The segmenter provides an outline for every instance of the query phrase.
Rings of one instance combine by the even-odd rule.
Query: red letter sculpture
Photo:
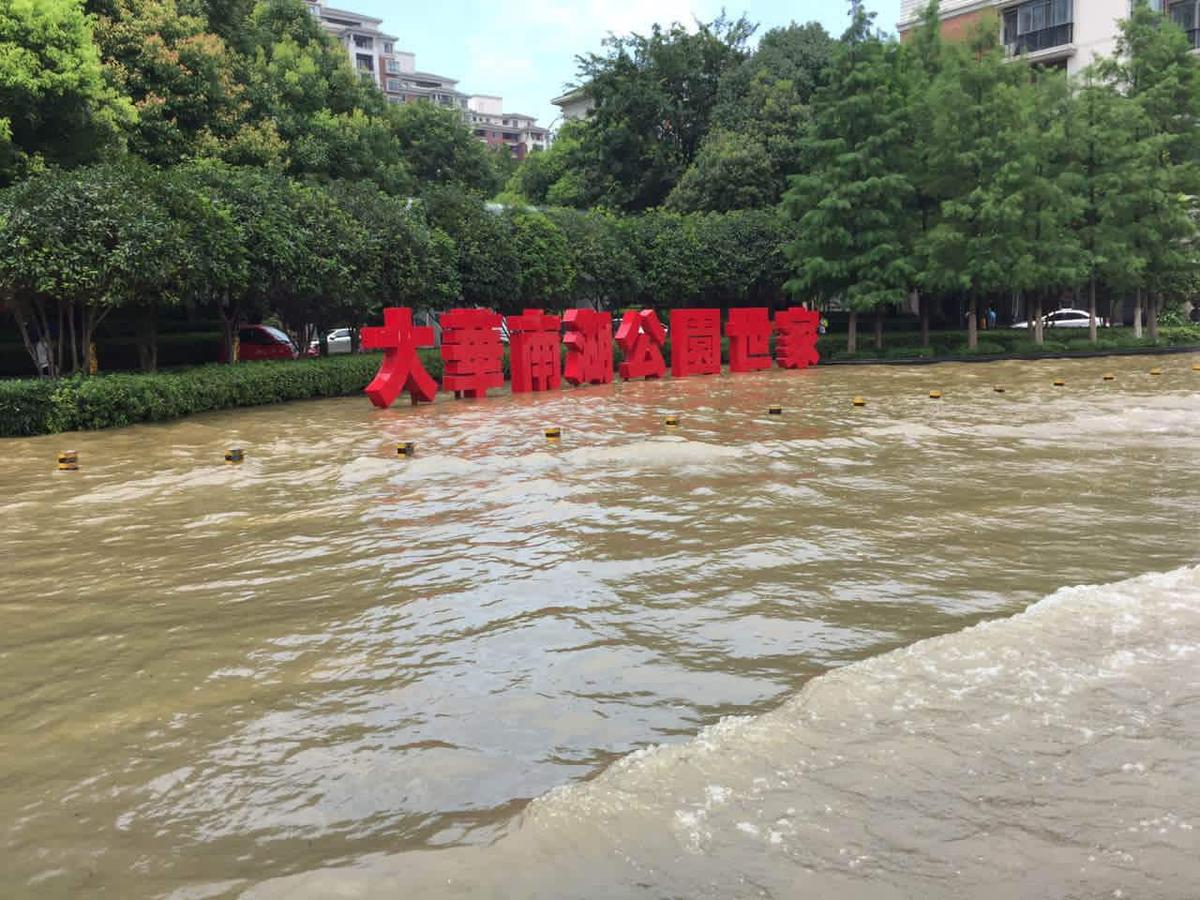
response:
[[[434,343],[433,328],[428,326],[414,327],[410,308],[389,307],[384,310],[384,326],[366,327],[361,330],[361,341],[363,349],[384,349],[384,357],[378,372],[365,391],[372,403],[381,409],[390,406],[404,390],[409,392],[413,403],[434,401],[438,385],[426,371],[416,351],[418,347],[432,347]]]
[[[802,368],[817,364],[819,357],[817,347],[819,315],[817,311],[795,307],[791,307],[776,314],[774,325],[777,334],[776,347],[776,359],[779,366],[785,368]]]
[[[624,314],[616,339],[626,358],[620,365],[619,372],[622,379],[627,380],[634,378],[662,378],[665,374],[665,364],[661,351],[667,336],[654,310],[643,310],[639,312],[630,311]]]
[[[671,311],[672,375],[677,378],[695,375],[720,374],[721,368],[720,309],[678,309]]]
[[[730,371],[741,373],[769,368],[771,364],[769,343],[772,327],[769,316],[769,311],[765,308],[731,308],[726,326],[726,334],[730,341],[729,357]]]
[[[502,363],[503,350],[500,339],[501,315],[482,309],[454,309],[440,316],[440,321],[443,331],[442,355],[445,365],[443,389],[454,392],[457,397],[483,398],[489,388],[503,386]]]
[[[508,316],[506,321],[510,336],[510,360],[512,393],[537,392],[559,389],[561,382],[560,362],[561,358],[560,318],[556,316],[546,315],[540,309],[526,309],[521,316]]]
[[[610,313],[584,309],[566,310],[563,319],[566,332],[564,339],[567,349],[564,376],[569,383],[576,386],[584,383],[599,384],[611,383],[613,379],[612,320]]]

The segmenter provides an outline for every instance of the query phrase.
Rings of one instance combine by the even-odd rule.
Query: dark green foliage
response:
[[[824,83],[836,41],[817,23],[773,29],[764,35],[753,55],[722,77],[711,127],[690,167],[683,174],[666,202],[669,207],[682,211],[720,211],[766,207],[776,204],[785,189],[787,176],[806,169],[803,139],[809,121],[811,100],[816,89]]]
[[[808,297],[839,300],[854,313],[901,302],[911,289],[915,275],[905,236],[911,225],[910,199],[914,191],[905,163],[911,139],[900,48],[870,33],[870,18],[857,6],[853,24],[834,53],[827,86],[818,90],[813,102],[813,123],[804,141],[804,154],[813,162],[809,173],[794,176],[783,206],[797,224],[797,237],[786,250],[797,274],[789,289]],[[847,350],[854,353],[853,336]]]
[[[0,187],[48,165],[76,165],[94,161],[105,151],[119,146],[123,130],[138,119],[131,101],[107,85],[88,18],[77,0],[8,0],[0,5]]]

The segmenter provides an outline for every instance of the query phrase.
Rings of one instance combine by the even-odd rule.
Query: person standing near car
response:
[[[994,306],[989,306],[987,313],[988,330],[995,329],[997,326],[998,317],[997,312]]]

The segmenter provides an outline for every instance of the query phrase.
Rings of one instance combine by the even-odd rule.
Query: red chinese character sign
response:
[[[538,392],[558,389],[561,384],[561,346],[560,329],[561,321],[558,316],[545,315],[542,310],[526,309],[522,315],[506,317],[506,322],[509,333],[511,388],[513,393]]]
[[[456,396],[472,398],[485,398],[488,389],[503,386],[502,360],[503,350],[500,338],[501,316],[489,310],[477,309],[456,309],[441,315],[439,320],[442,327],[442,357],[444,361],[443,389],[454,392]]]
[[[385,408],[391,405],[403,391],[408,391],[414,404],[421,401],[432,402],[437,394],[437,383],[426,371],[417,353],[417,347],[432,347],[434,343],[433,328],[428,326],[414,327],[410,308],[386,308],[384,312],[384,326],[364,327],[361,332],[361,341],[363,349],[384,350],[384,357],[378,372],[364,391],[375,406]]]
[[[591,310],[568,310],[563,319],[531,308],[508,318],[513,393],[558,390],[563,377],[573,385],[610,383],[613,378],[612,315]],[[736,308],[730,311],[725,333],[730,342],[730,372],[757,371],[770,367],[770,336],[775,333],[775,361],[781,368],[796,369],[818,364],[818,312],[795,307],[778,312],[772,324],[765,308]],[[443,389],[471,398],[485,397],[488,389],[503,386],[501,329],[502,317],[486,309],[456,309],[442,315]],[[365,391],[375,406],[388,407],[406,390],[414,403],[434,400],[439,386],[423,367],[417,348],[434,346],[433,328],[413,326],[411,310],[404,308],[385,308],[383,326],[362,329],[362,347],[384,350],[383,363]],[[673,374],[677,377],[721,372],[720,311],[702,309],[672,311]],[[667,333],[653,309],[625,313],[615,339],[626,357],[618,369],[623,379],[664,377],[666,369],[663,353]],[[560,361],[564,343],[566,350],[565,372]]]
[[[764,308],[731,308],[726,326],[726,334],[729,339],[729,367],[731,373],[749,372],[769,368],[772,363],[769,344],[772,328],[768,310]]]
[[[814,310],[792,307],[777,313],[775,317],[776,345],[776,360],[780,367],[789,369],[804,368],[818,363],[819,355],[817,350],[819,313]]]
[[[672,374],[675,378],[706,374],[721,374],[721,344],[720,309],[684,309],[672,310],[670,315],[672,348]]]
[[[619,373],[622,379],[645,378],[660,378],[664,376],[666,367],[661,351],[666,339],[666,333],[654,310],[643,310],[639,312],[632,311],[625,313],[616,335],[616,340],[626,359],[620,364]]]
[[[564,371],[564,376],[571,385],[611,383],[613,379],[612,318],[610,313],[583,309],[573,309],[565,312],[563,322],[566,333],[563,339],[567,349]]]

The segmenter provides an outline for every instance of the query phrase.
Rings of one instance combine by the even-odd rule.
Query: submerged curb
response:
[[[1102,357],[1179,354],[1200,352],[1200,344],[1186,346],[1125,348],[1106,350],[1062,351],[1033,354],[1002,354],[963,356],[911,357],[889,359],[820,360],[819,366],[890,365],[927,365],[945,363],[983,363],[1009,360],[1032,361],[1047,359],[1095,358]]]

